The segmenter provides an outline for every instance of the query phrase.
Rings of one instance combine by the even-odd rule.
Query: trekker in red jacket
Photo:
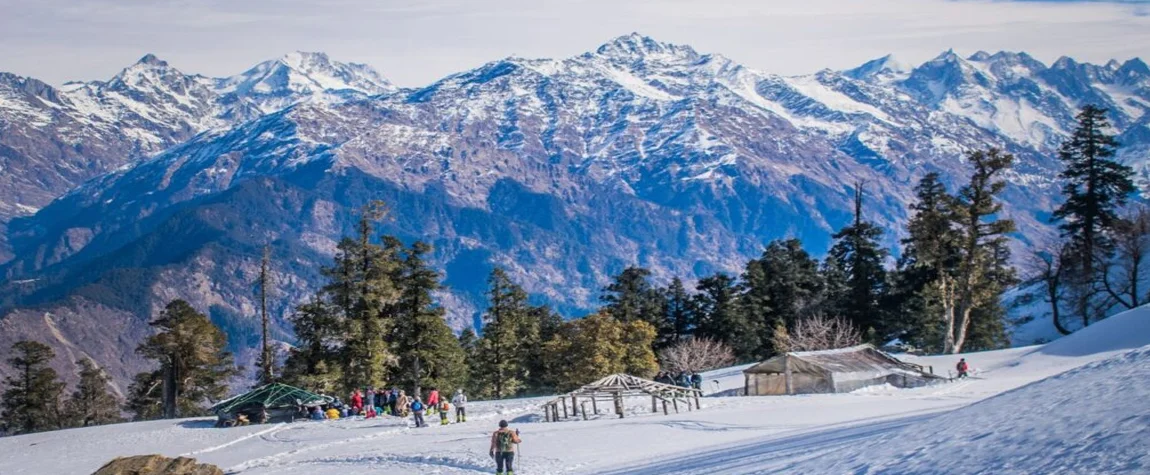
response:
[[[968,376],[969,366],[965,359],[966,358],[961,358],[957,364],[956,369],[958,373],[958,378],[965,378]]]

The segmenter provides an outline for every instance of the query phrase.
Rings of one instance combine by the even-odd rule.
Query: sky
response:
[[[226,77],[291,51],[323,51],[338,61],[367,63],[400,86],[419,87],[451,74],[509,56],[562,58],[591,50],[617,36],[638,32],[668,43],[687,44],[704,53],[720,53],[754,69],[779,74],[807,74],[824,68],[845,69],[892,52],[900,61],[918,64],[950,48],[964,55],[979,51],[1025,51],[1048,63],[1064,55],[1091,62],[1140,57],[1150,61],[1150,0],[1131,0],[1111,2],[1046,0],[481,0],[27,0],[0,0],[0,70],[59,84],[71,80],[104,80],[151,52],[184,72]]]

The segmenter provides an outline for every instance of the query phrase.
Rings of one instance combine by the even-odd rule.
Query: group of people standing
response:
[[[689,373],[685,371],[680,371],[677,377],[671,371],[660,371],[656,376],[655,381],[664,384],[701,390],[703,380],[701,375],[697,372]]]
[[[378,416],[413,417],[416,427],[426,427],[423,414],[439,412],[441,425],[450,424],[449,415],[454,406],[457,423],[466,422],[466,412],[467,398],[462,389],[457,389],[456,393],[450,401],[445,397],[440,396],[438,389],[431,388],[425,403],[419,395],[413,397],[396,388],[388,389],[368,389],[362,391],[356,390],[352,392],[346,405],[337,399],[325,409],[318,407],[314,408],[310,417],[315,420],[344,418],[352,416],[363,416],[370,419]]]

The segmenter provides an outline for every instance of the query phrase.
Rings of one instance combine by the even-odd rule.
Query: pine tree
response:
[[[1052,221],[1057,222],[1068,247],[1061,255],[1068,257],[1066,282],[1074,287],[1076,310],[1085,325],[1091,324],[1095,297],[1099,292],[1097,282],[1109,272],[1106,262],[1114,250],[1113,234],[1120,226],[1122,220],[1118,215],[1118,209],[1126,204],[1128,196],[1135,191],[1132,168],[1114,160],[1118,144],[1114,136],[1107,133],[1110,125],[1106,117],[1108,109],[1087,104],[1077,116],[1078,125],[1070,138],[1061,145],[1059,155],[1066,167],[1059,177],[1066,181],[1062,191],[1067,200],[1053,213]]]
[[[398,360],[393,373],[392,382],[413,389],[413,394],[421,394],[424,387],[436,388],[448,393],[463,384],[467,376],[465,353],[455,336],[444,320],[445,309],[435,305],[432,293],[440,288],[438,273],[427,266],[425,257],[432,250],[430,245],[417,241],[405,250],[399,278],[400,296],[395,305],[396,324],[391,337],[392,348]]]
[[[1081,259],[1080,265],[1084,274],[1090,275],[1096,270],[1099,256],[1108,254],[1114,246],[1109,234],[1121,220],[1116,211],[1126,203],[1128,196],[1136,190],[1132,180],[1134,173],[1130,167],[1113,160],[1118,144],[1113,135],[1106,134],[1110,125],[1106,117],[1107,109],[1087,104],[1077,116],[1078,125],[1071,137],[1061,145],[1059,155],[1066,167],[1060,175],[1066,182],[1062,189],[1067,200],[1053,213],[1053,220],[1060,223],[1063,236],[1069,238],[1075,255]]]
[[[665,313],[665,322],[661,327],[666,329],[667,333],[656,338],[656,348],[664,347],[686,338],[692,334],[695,324],[695,313],[691,296],[686,290],[681,279],[676,276],[662,294],[666,296]]]
[[[958,263],[952,292],[943,296],[943,305],[947,323],[944,345],[945,350],[954,353],[961,353],[974,317],[979,315],[992,318],[1005,313],[994,307],[1001,306],[1001,296],[1016,280],[1013,269],[1009,265],[1008,234],[1015,230],[1014,221],[998,217],[1002,209],[998,196],[1006,186],[1000,175],[1012,166],[1015,157],[996,149],[972,152],[967,159],[974,169],[970,182],[959,190],[953,204],[952,218],[958,233]]]
[[[345,336],[342,350],[343,384],[345,390],[383,385],[388,367],[396,361],[389,351],[386,337],[395,321],[384,309],[397,300],[399,292],[396,278],[400,263],[398,257],[403,245],[393,238],[385,240],[383,247],[373,242],[374,225],[388,214],[383,202],[373,201],[363,208],[354,239],[345,239],[338,245],[335,266],[323,270],[330,282],[322,291],[339,312]]]
[[[76,389],[65,403],[64,413],[69,425],[84,427],[114,423],[122,421],[118,398],[108,389],[111,379],[102,369],[89,359],[83,359],[76,362],[80,369],[80,380]]]
[[[665,327],[665,299],[658,288],[654,287],[649,280],[651,273],[648,269],[637,267],[628,267],[613,279],[612,283],[605,287],[600,299],[604,304],[603,309],[608,312],[617,320],[625,322],[636,321],[646,321],[656,328],[660,335],[665,335],[669,332]]]
[[[611,374],[624,372],[647,378],[657,370],[657,360],[652,349],[656,333],[654,327],[643,321],[620,322],[604,311],[595,314],[565,323],[557,335],[544,344],[544,358],[547,371],[545,380],[559,391],[568,391]]]
[[[525,334],[523,353],[525,374],[524,375],[524,392],[528,394],[550,394],[555,392],[546,379],[544,344],[559,333],[564,323],[563,318],[549,307],[541,305],[530,307],[527,313],[529,329]]]
[[[953,295],[960,258],[960,234],[955,223],[956,198],[948,193],[938,174],[932,172],[922,178],[916,188],[917,201],[911,206],[913,214],[907,225],[907,238],[902,241],[904,248],[888,299],[888,317],[896,327],[890,336],[934,352],[944,351],[944,319],[937,316],[945,313],[942,303],[945,296]]]
[[[163,376],[161,371],[136,373],[129,387],[124,409],[133,414],[133,420],[138,421],[160,419],[163,415],[163,407],[162,392]]]
[[[741,299],[741,308],[753,327],[760,345],[754,356],[761,358],[772,355],[776,352],[771,342],[775,327],[780,323],[789,326],[802,314],[808,311],[819,299],[824,285],[818,271],[818,263],[804,250],[800,241],[796,239],[771,241],[760,258],[748,262],[742,279],[744,290]]]
[[[526,370],[525,360],[527,344],[538,335],[538,327],[530,324],[529,316],[530,308],[525,291],[510,279],[502,269],[496,267],[488,278],[488,292],[489,306],[483,317],[483,335],[479,342],[476,356],[473,360],[472,381],[477,387],[472,391],[498,399],[516,394],[523,387]]]
[[[18,434],[60,428],[59,404],[64,385],[59,379],[56,371],[48,365],[55,356],[50,347],[39,342],[23,340],[14,344],[12,348],[16,355],[8,360],[15,373],[4,380],[4,386],[8,388],[3,392],[0,417],[8,428],[9,432]]]
[[[282,378],[289,384],[326,394],[334,394],[342,389],[341,356],[343,335],[337,310],[317,296],[310,302],[297,307],[295,314],[290,318],[298,342],[290,352],[284,365]]]
[[[865,333],[881,333],[885,330],[881,321],[882,312],[879,306],[879,301],[883,294],[886,282],[886,272],[883,264],[888,254],[887,250],[881,247],[879,240],[884,232],[873,223],[862,219],[863,186],[860,182],[856,187],[854,205],[854,221],[833,236],[836,241],[828,253],[828,259],[833,260],[837,269],[841,269],[846,277],[846,293],[835,298],[840,302],[837,306],[842,310],[842,315]]]
[[[265,246],[263,250],[259,279],[261,326],[261,351],[257,362],[260,369],[260,372],[257,379],[260,385],[269,384],[276,381],[275,358],[270,340],[269,317],[267,308],[268,294],[268,288],[271,284],[270,265],[270,246]]]
[[[194,416],[204,413],[201,404],[217,402],[225,397],[228,389],[227,380],[237,373],[231,354],[225,350],[227,343],[227,336],[204,315],[195,310],[184,300],[174,300],[167,305],[163,311],[151,324],[161,332],[150,337],[137,348],[137,352],[146,358],[156,360],[161,366],[159,371],[162,378],[162,417],[169,418]]]
[[[713,339],[724,343],[731,347],[739,361],[748,361],[755,358],[760,346],[759,336],[740,308],[738,287],[734,278],[721,272],[701,279],[696,286],[697,292],[693,298],[693,305],[697,313],[697,325],[694,336]]]

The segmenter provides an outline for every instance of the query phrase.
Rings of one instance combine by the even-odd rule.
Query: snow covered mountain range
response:
[[[356,209],[373,198],[386,200],[394,212],[383,231],[432,242],[448,288],[441,297],[455,326],[470,324],[480,306],[484,278],[492,265],[504,266],[537,296],[572,314],[595,305],[599,289],[612,274],[633,263],[649,267],[661,278],[735,271],[769,239],[796,235],[817,253],[829,244],[829,234],[849,220],[852,188],[859,181],[867,186],[867,217],[891,230],[885,238],[895,244],[917,179],[937,170],[953,188],[968,174],[963,153],[996,145],[1018,156],[1006,195],[1022,243],[1040,242],[1052,233],[1046,222],[1058,196],[1056,146],[1073,127],[1076,110],[1089,102],[1108,107],[1127,160],[1145,174],[1150,158],[1150,69],[1139,59],[1096,66],[1063,58],[1048,66],[1023,53],[980,53],[964,58],[950,51],[914,68],[887,56],[850,70],[786,77],[759,72],[719,56],[633,34],[614,39],[591,52],[562,60],[505,58],[415,89],[397,89],[367,67],[337,63],[320,54],[294,54],[225,80],[186,75],[149,56],[108,82],[53,88],[31,79],[0,75],[0,168],[22,170],[0,176],[0,206],[5,218],[37,212],[8,222],[3,309],[1,347],[23,335],[53,335],[60,347],[83,350],[103,364],[121,365],[120,379],[141,363],[120,350],[147,334],[147,317],[169,298],[184,297],[226,325],[239,349],[254,335],[254,279],[261,245],[272,242],[277,258],[279,316],[314,288],[339,236],[350,232]]]
[[[0,179],[0,221],[31,213],[89,178],[143,158],[184,141],[201,132],[233,126],[302,101],[330,103],[394,91],[395,87],[368,66],[333,62],[325,54],[293,52],[277,60],[264,62],[241,74],[223,79],[186,74],[150,54],[106,81],[72,82],[57,88],[31,78],[0,72],[0,167],[10,172]]]

